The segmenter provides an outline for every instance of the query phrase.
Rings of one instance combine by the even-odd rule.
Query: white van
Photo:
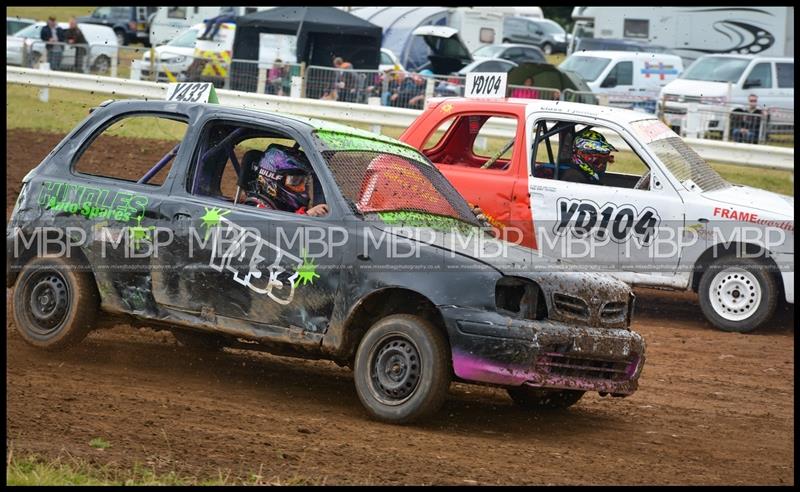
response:
[[[683,70],[683,62],[679,56],[671,54],[618,51],[580,51],[572,54],[558,66],[562,69],[573,71],[586,81],[594,94],[607,94],[610,105],[644,110],[648,112],[655,112],[655,103],[663,87],[677,78]]]
[[[215,17],[219,14],[221,7],[189,6],[182,6],[178,7],[159,7],[150,24],[150,43],[154,46],[165,44],[190,27],[207,19]],[[258,11],[267,10],[275,7],[237,7],[237,15],[246,15]]]
[[[659,104],[663,105],[663,112],[666,123],[674,129],[684,127],[687,111],[690,105],[697,104],[715,114],[719,114],[720,118],[710,117],[704,119],[702,131],[724,130],[725,120],[721,116],[733,108],[744,108],[748,106],[748,98],[750,94],[758,95],[758,107],[772,109],[773,119],[782,118],[793,121],[793,111],[774,111],[777,110],[794,110],[794,59],[790,57],[762,57],[751,55],[736,55],[714,54],[700,57],[686,69],[682,75],[665,86],[661,91]]]
[[[132,64],[131,79],[138,79],[150,80],[152,68],[156,70],[155,80],[159,82],[177,82],[202,80],[203,74],[212,77],[225,77],[231,57],[236,27],[235,23],[222,23],[218,33],[213,40],[196,40],[205,31],[205,23],[201,22],[185,30],[166,44],[152,48],[156,55],[152,64],[149,50],[145,52],[140,60],[134,60]]]

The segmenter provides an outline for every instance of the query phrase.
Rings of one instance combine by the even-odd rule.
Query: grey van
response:
[[[530,44],[538,46],[548,55],[552,53],[566,53],[567,45],[567,35],[564,29],[560,25],[553,21],[546,19],[535,19],[524,17],[506,17],[504,22],[503,33],[504,31],[503,43],[519,43]]]

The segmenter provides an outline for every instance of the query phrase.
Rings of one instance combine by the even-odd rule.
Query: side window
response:
[[[609,128],[565,121],[548,120],[537,122],[533,141],[537,142],[533,156],[533,173],[535,177],[541,178],[631,189],[649,190],[649,166],[636,154],[619,133]]]
[[[484,43],[493,44],[495,41],[495,29],[482,27],[479,33],[479,42]]]
[[[634,38],[649,39],[649,20],[624,19],[624,37],[629,38]]]
[[[514,148],[514,138],[510,139],[493,136],[499,127],[506,128],[516,133],[516,118],[510,116],[476,115],[460,115],[453,117],[442,123],[438,129],[430,135],[423,147],[423,153],[433,162],[438,165],[450,165],[481,169],[502,170],[508,169],[512,160]],[[508,125],[508,121],[515,125]]]
[[[308,208],[325,202],[321,186],[312,173],[303,173],[294,163],[299,160],[310,171],[311,165],[303,149],[289,136],[274,130],[218,121],[212,123],[204,130],[200,145],[193,158],[194,166],[187,183],[188,191],[195,195],[211,197],[223,201],[249,206],[293,213],[301,206]],[[281,161],[293,169],[286,176],[268,176],[271,170],[266,167],[262,169],[259,165],[264,155],[280,155]],[[282,201],[285,195],[277,196],[287,188],[292,200]]]
[[[132,18],[132,13],[131,7],[112,7],[111,12],[111,16],[115,18],[128,19]]]
[[[515,48],[509,48],[503,53],[502,57],[509,60],[516,61],[522,57],[523,51],[521,48]]]
[[[388,54],[381,52],[380,57],[380,64],[386,65],[390,65],[394,63],[392,61]]]
[[[794,80],[793,63],[776,63],[777,74],[777,78],[778,88],[793,88],[794,84],[793,85]]]
[[[187,7],[167,7],[168,10],[167,13],[168,18],[175,19],[186,19],[187,15],[186,11]],[[194,9],[197,10],[197,8]]]
[[[532,49],[523,49],[523,55],[526,60],[535,60],[545,62],[545,58],[541,54],[539,51]]]
[[[533,22],[528,22],[527,25],[528,34],[532,36],[538,36],[539,34],[542,30],[540,26]]]
[[[744,89],[761,88],[772,88],[771,63],[757,63],[751,71],[746,80],[743,87]]]
[[[615,66],[609,73],[601,85],[603,87],[611,87],[632,85],[633,81],[633,63],[629,61],[624,62],[618,62]]]
[[[157,116],[139,114],[120,118],[95,135],[85,148],[79,152],[77,160],[73,165],[74,172],[157,186],[163,184],[169,172],[174,156],[183,140],[187,127],[187,123]]]

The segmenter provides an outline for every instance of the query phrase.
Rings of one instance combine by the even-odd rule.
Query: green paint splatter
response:
[[[414,227],[429,228],[446,232],[451,232],[455,229],[466,234],[475,227],[459,220],[449,217],[432,214],[413,211],[394,211],[390,212],[379,212],[378,214],[382,221],[389,225],[404,227]]]
[[[302,280],[302,285],[313,284],[313,280],[320,277],[320,275],[316,273],[316,265],[313,259],[309,262],[306,257],[305,253],[303,253],[303,262],[297,269],[298,276],[293,284],[296,289],[300,285]]]
[[[206,227],[206,232],[204,240],[207,240],[210,233],[211,229],[219,225],[221,217],[230,213],[232,211],[230,210],[223,212],[221,208],[212,207],[211,209],[204,207],[206,213],[201,217],[202,225]]]
[[[134,248],[138,248],[141,241],[151,241],[150,235],[151,231],[156,228],[153,225],[145,227],[141,227],[141,221],[145,216],[142,214],[136,217],[137,226],[132,226],[127,229],[129,229],[130,237],[133,243]]]
[[[337,151],[370,151],[394,154],[427,164],[427,159],[415,149],[396,140],[374,134],[353,129],[352,133],[324,130],[317,130],[315,133],[320,139],[330,150]]]

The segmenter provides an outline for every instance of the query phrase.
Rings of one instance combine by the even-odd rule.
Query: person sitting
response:
[[[205,30],[202,35],[197,38],[199,40],[213,40],[219,30],[222,23],[229,22],[235,22],[236,12],[235,7],[221,7],[219,15],[209,19],[204,19],[206,26]]]
[[[750,94],[748,98],[748,109],[737,108],[732,111],[730,116],[732,133],[733,142],[754,144],[758,143],[763,113],[757,106],[758,98],[757,94]]]
[[[603,135],[596,131],[587,128],[576,134],[573,143],[571,161],[568,169],[560,173],[559,180],[591,184],[600,184],[608,164],[614,162],[614,155],[610,153],[618,150],[608,142]]]
[[[249,172],[249,176],[255,177],[242,189],[241,201],[247,205],[318,217],[327,215],[330,211],[326,204],[322,203],[309,207],[311,200],[307,185],[313,175],[313,169],[303,153],[295,149],[273,144],[268,147],[259,161],[255,162]]]

